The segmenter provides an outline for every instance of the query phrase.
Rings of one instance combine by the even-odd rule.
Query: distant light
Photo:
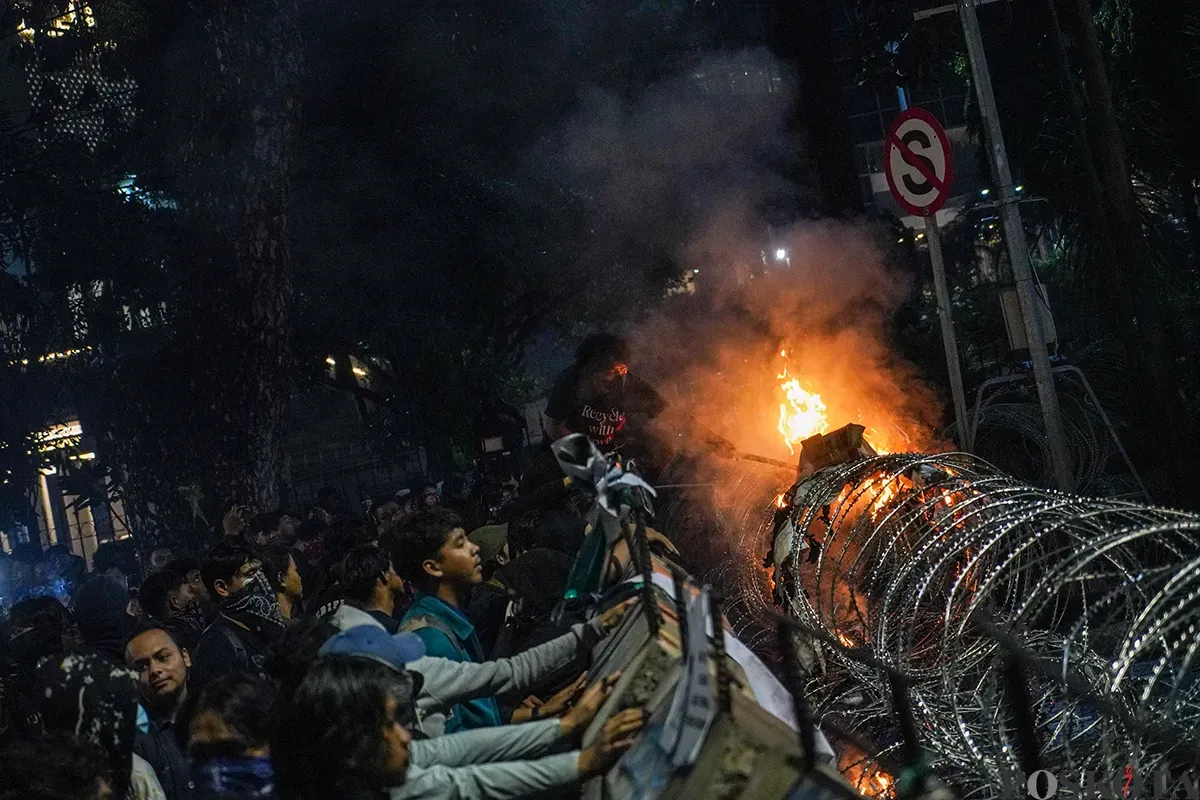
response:
[[[351,368],[354,375],[360,377],[364,377],[368,374],[366,370],[356,366]]]
[[[336,366],[336,361],[333,356],[329,356],[328,358],[327,356],[326,363],[330,366]]]
[[[1016,192],[1022,192],[1024,189],[1023,185],[1018,185],[1014,188]]]
[[[778,261],[784,261],[787,257],[787,252],[785,249],[781,248],[775,251],[775,259]]]
[[[984,196],[986,196],[990,194],[990,189],[986,188],[985,188],[981,190],[980,194]]]
[[[925,237],[925,233],[923,232],[921,232],[917,234],[917,238],[920,239],[924,238]]]
[[[700,270],[698,269],[694,269],[692,270],[693,274],[699,274],[700,272]]]
[[[902,237],[897,240],[898,243],[904,243],[906,240]]]

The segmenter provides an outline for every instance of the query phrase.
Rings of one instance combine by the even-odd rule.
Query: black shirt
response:
[[[622,432],[626,432],[630,415],[639,414],[653,419],[666,408],[666,403],[650,385],[633,375],[621,376],[612,381],[606,389],[599,391],[587,386],[579,369],[573,367],[564,372],[555,383],[545,413],[551,419],[563,422],[571,432],[587,434],[600,448],[619,446]]]
[[[394,635],[400,631],[400,620],[393,616],[378,610],[371,610],[366,612],[384,627],[389,634]]]
[[[313,617],[324,618],[335,613],[345,601],[345,589],[338,583],[334,583],[323,590],[305,603],[306,609]]]

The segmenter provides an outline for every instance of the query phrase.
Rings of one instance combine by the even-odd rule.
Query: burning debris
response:
[[[876,456],[859,425],[852,425],[802,441],[797,483],[774,499],[772,549],[764,562],[777,605],[823,638],[799,637],[800,660],[809,675],[816,715],[831,713],[886,749],[897,745],[891,692],[881,665],[905,677],[922,743],[936,752],[935,769],[966,796],[1004,796],[1006,779],[1021,771],[1018,741],[1031,737],[1042,742],[1041,763],[1053,771],[1119,772],[1127,759],[1186,768],[1200,751],[1191,733],[1200,723],[1194,702],[1180,703],[1180,686],[1196,686],[1190,656],[1200,645],[1190,600],[1200,592],[1200,516],[1112,501],[1076,498],[1026,486],[965,454]],[[1062,676],[1034,672],[1026,678],[1032,728],[1021,730],[1017,715],[1007,713],[1009,648],[1017,645],[1034,661],[1054,664]],[[841,764],[845,778],[866,796],[894,797],[893,778],[867,759]],[[1085,701],[1063,685],[1065,675],[1100,699]],[[1000,646],[995,629],[1021,644]],[[1098,713],[1106,703],[1119,712]]]

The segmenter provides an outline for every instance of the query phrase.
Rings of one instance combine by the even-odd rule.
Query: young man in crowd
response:
[[[304,585],[299,571],[296,557],[288,546],[276,543],[262,550],[262,569],[273,589],[285,619],[290,621],[296,619],[302,610],[301,604],[304,594]]]
[[[153,767],[168,800],[185,800],[190,797],[192,783],[186,759],[180,747],[175,727],[180,709],[187,697],[188,676],[191,660],[188,650],[181,647],[167,630],[157,625],[149,625],[140,629],[126,646],[125,663],[138,674],[138,685],[142,704],[149,718],[149,729],[135,739],[134,751]]]
[[[478,546],[469,540],[459,517],[451,511],[435,508],[416,515],[396,537],[393,554],[401,577],[416,588],[414,602],[401,621],[401,630],[414,632],[423,640],[428,655],[458,662],[483,663],[486,657],[473,626],[465,612],[471,589],[482,581],[482,567]],[[446,733],[495,726],[503,723],[499,707],[494,697],[482,697],[455,705],[446,725]]]
[[[192,778],[196,785],[191,800],[273,800],[279,797],[274,790],[274,773],[269,752],[269,736],[273,717],[272,710],[276,687],[245,674],[235,673],[213,680],[198,694],[190,720],[187,742]]]
[[[291,515],[281,509],[276,511],[259,514],[250,521],[243,533],[244,537],[248,544],[257,547],[265,547],[278,544],[291,546],[297,538],[296,529],[297,522]]]
[[[548,430],[555,439],[573,433],[584,433],[603,450],[610,449],[631,433],[627,424],[631,415],[655,418],[667,407],[665,401],[649,384],[629,372],[630,346],[624,339],[608,334],[593,334],[586,338],[577,351],[575,363],[559,376],[551,392],[545,414],[549,422]]]
[[[414,742],[409,729],[415,718],[416,681],[406,668],[415,653],[405,652],[398,638],[351,631],[328,640],[294,692],[282,697],[270,746],[281,795],[296,800],[329,800],[377,796],[386,791],[391,800],[479,800],[536,796],[566,796],[579,780],[603,773],[630,746],[644,725],[644,711],[628,708],[609,721],[595,743],[583,750],[569,750],[599,709],[613,684],[606,682],[591,688],[571,711],[560,718]]]
[[[196,585],[199,581],[199,563],[192,559],[177,559],[146,578],[139,589],[139,600],[144,611],[164,626],[183,648],[194,650],[209,621],[206,608],[207,592],[200,583],[200,590],[203,594],[198,593]]]
[[[221,606],[216,618],[201,637],[195,654],[192,682],[198,689],[214,677],[236,671],[246,671],[266,679],[263,667],[270,643],[282,632],[286,623],[274,591],[261,569],[261,564],[245,546],[233,540],[226,539],[211,549],[206,555],[201,567],[202,578],[210,594]]]
[[[404,514],[400,501],[393,495],[385,495],[375,499],[372,504],[369,515],[377,532],[381,533],[394,527],[402,522]]]
[[[352,549],[343,560],[341,566],[341,577],[346,602],[366,612],[392,634],[399,632],[401,618],[407,606],[406,586],[393,568],[391,559],[386,552],[376,545],[362,545]]]

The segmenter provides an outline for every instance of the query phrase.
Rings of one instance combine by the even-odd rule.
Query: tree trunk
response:
[[[1189,237],[1191,248],[1191,261],[1193,270],[1200,272],[1200,191],[1191,177],[1185,174],[1179,176],[1176,181],[1184,221],[1189,233]]]
[[[193,431],[205,461],[197,480],[206,496],[218,504],[245,503],[261,512],[279,507],[283,425],[290,397],[292,368],[291,345],[293,303],[288,225],[290,156],[295,135],[297,103],[294,93],[300,70],[300,53],[294,0],[261,0],[249,5],[238,0],[210,0],[206,5],[199,69],[211,70],[213,94],[203,99],[185,141],[190,193],[181,199],[194,240],[187,279],[186,318],[181,330],[183,350],[190,354],[192,384],[199,401]]]
[[[1157,439],[1161,446],[1177,453],[1180,445],[1189,452],[1192,432],[1177,390],[1176,370],[1158,288],[1158,278],[1149,258],[1122,137],[1119,127],[1099,37],[1088,0],[1067,0],[1068,18],[1075,35],[1085,85],[1088,138],[1103,191],[1104,204],[1117,268],[1114,275],[1119,282],[1113,289],[1117,297],[1127,298],[1122,325],[1134,325],[1141,344],[1140,351],[1147,378],[1146,389],[1161,427]],[[1164,464],[1173,469],[1177,501],[1189,500],[1189,459],[1168,456]]]
[[[1084,224],[1089,236],[1093,237],[1098,245],[1091,249],[1100,262],[1100,288],[1098,292],[1114,319],[1122,319],[1121,301],[1115,297],[1123,294],[1112,290],[1121,279],[1112,255],[1113,251],[1109,226],[1105,213],[1104,194],[1089,139],[1086,117],[1071,68],[1057,9],[1058,0],[1047,0],[1056,62],[1060,81],[1077,133],[1077,142],[1085,175],[1084,183],[1087,194],[1081,207]]]

